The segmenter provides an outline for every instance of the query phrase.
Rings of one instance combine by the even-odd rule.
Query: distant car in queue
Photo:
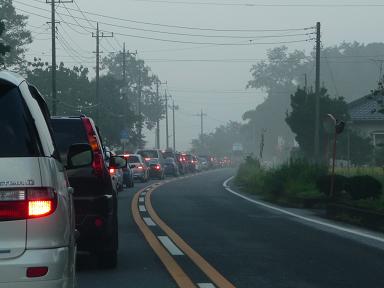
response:
[[[176,159],[169,157],[171,158],[166,158],[164,162],[164,167],[165,173],[167,176],[170,175],[177,177],[178,177],[180,173],[179,174],[179,169],[177,164],[175,160]]]
[[[140,154],[127,154],[123,156],[128,160],[128,164],[130,167],[132,171],[133,177],[136,181],[136,178],[142,182],[147,182],[149,179],[149,170],[147,165]]]
[[[148,161],[149,170],[149,174],[151,179],[160,179],[160,180],[165,178],[165,173],[163,165],[160,163],[159,159],[152,159]]]

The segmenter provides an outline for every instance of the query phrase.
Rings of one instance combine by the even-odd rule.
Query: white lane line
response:
[[[185,254],[171,241],[169,237],[165,236],[158,236],[158,238],[160,241],[166,248],[170,253],[171,255],[176,256],[180,256]]]
[[[211,283],[197,283],[198,287],[201,288],[215,288],[215,286]]]
[[[144,197],[140,197],[139,199],[139,203],[144,203],[145,200]]]
[[[148,226],[156,226],[156,225],[153,220],[149,217],[143,217],[143,219],[147,225]]]
[[[139,211],[142,212],[146,212],[147,211],[145,206],[143,205],[139,205]]]
[[[234,176],[232,176],[223,183],[223,187],[229,192],[235,195],[248,201],[253,203],[287,215],[309,222],[344,232],[348,233],[365,238],[377,241],[384,243],[384,238],[372,235],[359,231],[353,229],[340,226],[333,224],[328,223],[318,220],[299,215],[289,211],[255,200],[234,191],[228,186],[228,182],[234,178]]]

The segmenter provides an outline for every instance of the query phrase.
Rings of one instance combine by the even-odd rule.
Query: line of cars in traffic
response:
[[[196,172],[214,167],[214,157],[198,157],[190,154],[156,150],[139,150],[135,153],[118,155],[105,146],[98,128],[92,119],[86,116],[59,116],[51,117],[47,104],[37,88],[18,75],[8,71],[0,71],[0,242],[0,288],[25,287],[52,287],[71,288],[75,287],[76,257],[78,250],[96,256],[100,268],[113,268],[117,266],[118,234],[117,194],[126,187],[133,187],[135,179],[144,182],[154,178],[163,179],[168,175],[176,176],[192,172]]]

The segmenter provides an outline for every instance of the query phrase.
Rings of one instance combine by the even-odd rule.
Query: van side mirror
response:
[[[93,154],[91,146],[89,144],[81,143],[77,143],[79,144],[74,144],[69,147],[67,159],[67,169],[73,169],[90,166],[92,164],[93,160]]]
[[[117,156],[111,156],[109,163],[109,168],[119,169],[123,168],[127,166],[127,159],[123,158],[125,157]]]

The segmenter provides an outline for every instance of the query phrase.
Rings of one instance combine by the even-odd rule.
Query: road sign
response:
[[[125,130],[122,130],[120,134],[120,138],[123,142],[123,140],[128,140],[129,138],[129,131],[127,129],[123,129]]]
[[[233,145],[233,149],[231,150],[236,151],[243,151],[243,145],[240,143],[234,143]]]

